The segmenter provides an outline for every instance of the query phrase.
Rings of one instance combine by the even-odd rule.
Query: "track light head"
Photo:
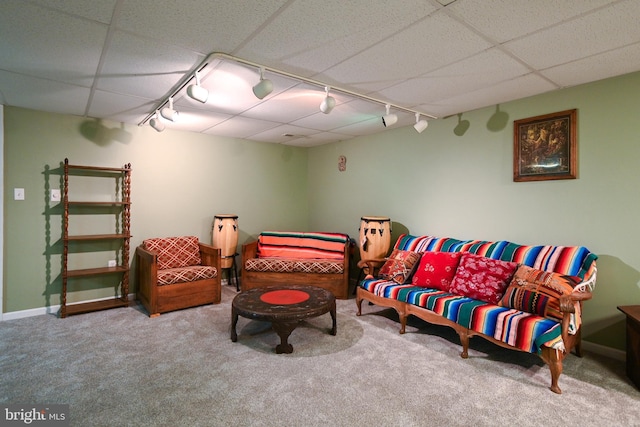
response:
[[[428,126],[428,121],[425,119],[420,120],[420,113],[415,113],[416,121],[415,125],[414,123],[414,128],[418,133],[422,133]]]
[[[382,116],[382,122],[385,127],[388,127],[393,125],[397,122],[398,118],[396,114],[390,114],[390,105],[386,103],[386,114]]]
[[[149,120],[149,122],[150,126],[158,132],[162,132],[165,128],[165,124],[160,120],[157,110],[156,113],[154,117]]]
[[[161,116],[168,120],[175,122],[178,120],[179,112],[173,109],[173,99],[171,96],[168,101],[169,101],[169,105],[164,107],[161,111]]]
[[[206,103],[208,98],[209,94],[208,90],[204,88],[200,85],[200,80],[198,72],[196,70],[195,74],[196,84],[193,84],[187,87],[187,94],[192,98],[202,103]]]
[[[328,85],[325,89],[326,95],[320,105],[320,111],[325,114],[329,114],[335,106],[336,104],[336,99],[331,96],[329,96],[329,88]]]
[[[264,75],[264,69],[260,67],[260,80],[253,88],[253,92],[255,96],[259,99],[263,99],[273,91],[273,83],[269,80],[264,78],[263,73]]]

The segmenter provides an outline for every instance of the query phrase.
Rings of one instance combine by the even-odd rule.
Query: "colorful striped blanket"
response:
[[[349,235],[338,233],[314,232],[295,232],[265,231],[260,234],[258,238],[258,258],[265,258],[309,259],[344,259],[345,250],[345,246],[349,240]]]
[[[438,290],[373,278],[367,278],[358,285],[374,295],[415,305],[429,310],[469,329],[494,338],[519,349],[532,353],[540,352],[543,346],[564,351],[561,324],[556,320],[484,302]],[[469,252],[489,258],[515,262],[542,270],[555,272],[560,274],[590,279],[589,291],[595,282],[595,261],[598,257],[583,247],[547,246],[525,246],[506,241],[493,242],[434,237],[430,236],[415,236],[404,234],[397,239],[394,249],[422,252],[430,251],[453,252]],[[577,317],[572,315],[570,333],[575,333],[580,325],[579,312]]]

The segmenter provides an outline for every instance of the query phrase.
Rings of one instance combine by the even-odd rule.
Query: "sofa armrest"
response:
[[[143,246],[139,246],[136,248],[138,280],[138,292],[142,294],[148,300],[152,299],[155,294],[155,290],[157,283],[157,273],[158,269],[157,256],[156,252],[149,251],[143,248]]]
[[[201,264],[204,265],[214,267],[220,272],[221,266],[221,248],[216,248],[210,245],[199,243],[199,248],[201,260]]]
[[[136,254],[138,258],[139,269],[149,270],[153,269],[157,271],[157,253],[149,251],[145,249],[141,246],[136,247]]]
[[[249,259],[256,258],[258,257],[257,252],[258,245],[258,241],[254,241],[243,245],[242,248],[242,259],[243,265],[245,260]]]

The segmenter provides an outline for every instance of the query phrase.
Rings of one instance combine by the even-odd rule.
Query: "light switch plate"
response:
[[[25,192],[24,188],[14,188],[14,200],[25,200]]]
[[[61,201],[61,194],[60,189],[51,189],[50,198],[51,202],[57,202]]]

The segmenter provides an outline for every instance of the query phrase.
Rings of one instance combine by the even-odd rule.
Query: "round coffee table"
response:
[[[254,288],[237,294],[232,301],[232,314],[231,337],[232,342],[237,342],[236,326],[239,316],[251,319],[271,322],[273,328],[280,338],[281,343],[275,347],[276,353],[292,353],[293,347],[287,340],[292,331],[296,328],[300,321],[307,318],[316,317],[329,312],[332,318],[332,325],[331,334],[335,336],[337,331],[336,316],[336,304],[335,297],[331,292],[321,288],[310,286],[275,286],[277,287]]]

